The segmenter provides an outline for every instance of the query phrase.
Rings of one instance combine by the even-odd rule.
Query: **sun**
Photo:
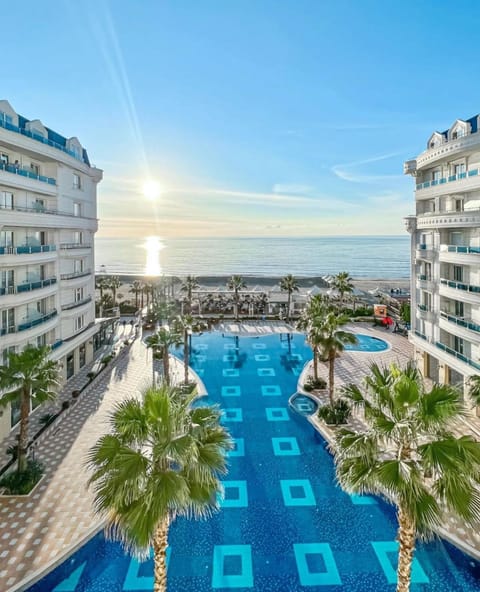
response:
[[[144,196],[148,199],[152,201],[156,199],[160,196],[161,192],[161,188],[158,182],[152,179],[147,179],[143,184],[142,192]]]

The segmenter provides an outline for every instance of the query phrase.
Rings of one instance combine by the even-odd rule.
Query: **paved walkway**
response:
[[[384,339],[393,346],[385,352],[368,353],[356,352],[345,352],[336,360],[335,369],[336,389],[345,384],[360,383],[367,373],[372,362],[388,365],[394,362],[404,365],[413,358],[413,347],[405,337],[380,329],[374,328],[367,323],[349,324],[348,329]],[[447,538],[473,556],[480,560],[480,524],[472,527],[467,527],[464,522],[451,515],[447,515],[447,521],[440,533],[443,537]],[[452,430],[458,436],[470,433],[478,440],[480,440],[480,419],[472,414],[457,423]],[[313,422],[329,442],[333,442],[335,435],[334,431],[326,427],[324,423],[312,418]],[[360,415],[355,415],[350,421],[352,428],[358,431],[363,431],[366,427]],[[313,374],[311,361],[300,376],[299,385],[303,385],[307,376]],[[328,382],[328,369],[326,364],[319,363],[319,375]],[[327,394],[323,395],[326,403],[328,398]]]

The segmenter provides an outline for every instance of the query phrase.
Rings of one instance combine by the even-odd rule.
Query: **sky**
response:
[[[2,22],[0,45],[5,60],[0,79],[0,99],[7,99],[16,111],[30,119],[39,118],[45,125],[68,137],[77,135],[93,163],[105,172],[98,190],[99,237],[134,238],[155,235],[165,238],[251,236],[399,235],[404,233],[403,217],[414,212],[414,179],[403,175],[403,162],[422,152],[432,131],[447,129],[458,118],[468,118],[480,112],[480,80],[478,73],[480,2],[457,0],[454,11],[447,0],[184,0],[23,0],[19,9],[10,6],[10,19]],[[161,190],[153,200],[143,194],[146,182]]]

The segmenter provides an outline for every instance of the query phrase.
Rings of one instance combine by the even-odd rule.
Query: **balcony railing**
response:
[[[448,353],[456,358],[473,367],[480,371],[480,364],[472,360],[463,354],[460,353],[440,342],[436,342],[436,347]]]
[[[440,313],[441,317],[454,324],[458,326],[463,327],[476,332],[480,333],[480,325],[470,320],[463,317],[459,317],[452,315],[447,312],[441,311]]]
[[[61,274],[61,277],[60,275],[61,280],[68,280],[90,275],[92,273],[91,270],[86,270],[82,271],[78,271],[70,273],[65,274]]]
[[[7,164],[3,162],[0,162],[0,169],[10,173],[47,183],[51,185],[56,185],[56,179],[42,175],[37,174],[28,167],[23,167],[15,165]]]
[[[60,340],[56,340],[51,346],[51,349],[54,350],[61,346],[63,344],[63,340],[59,339]]]
[[[31,254],[49,252],[56,251],[56,245],[30,245],[32,246],[22,245],[24,246],[12,247],[0,247],[0,255],[5,255],[16,254],[14,255]]]
[[[79,307],[88,303],[92,301],[92,298],[93,297],[89,296],[85,298],[84,299],[66,304],[61,306],[62,311],[70,310]]]
[[[30,138],[54,148],[60,150],[76,159],[88,164],[82,155],[80,155],[73,151],[68,149],[60,144],[33,132],[16,126],[9,122],[6,116],[3,112],[0,112],[0,126],[9,131],[15,132]]]
[[[480,294],[480,286],[471,285],[458,281],[449,280],[444,278],[440,278],[440,283],[447,286],[447,287],[456,289],[472,293]]]
[[[22,293],[43,288],[55,284],[57,280],[55,276],[47,279],[24,283],[13,286],[0,287],[0,296],[14,294]]]
[[[74,249],[91,248],[92,246],[91,244],[83,243],[61,243],[60,246],[61,249]]]
[[[451,252],[465,254],[480,254],[480,247],[474,246],[468,246],[448,245],[442,245],[441,250]]]
[[[467,172],[463,172],[455,175],[452,175],[438,179],[435,179],[431,181],[427,181],[416,185],[416,190],[420,190],[441,184],[449,183],[475,176],[480,175],[480,169],[472,169]]]
[[[428,340],[427,339],[426,335],[415,329],[414,334],[424,340]]]
[[[423,312],[431,312],[431,308],[428,306],[424,304],[417,304],[418,311],[419,310]]]
[[[39,317],[30,320],[28,319],[22,323],[18,324],[17,328],[17,332],[23,331],[44,323],[55,317],[57,313],[56,309],[55,309]]]
[[[85,219],[92,220],[96,220],[96,218],[92,218],[85,216],[78,216],[71,212],[66,212],[54,209],[48,209],[42,206],[36,205],[32,207],[27,207],[15,205],[12,207],[2,207],[0,204],[0,210],[10,210],[28,213],[35,213],[44,214],[65,216]]]

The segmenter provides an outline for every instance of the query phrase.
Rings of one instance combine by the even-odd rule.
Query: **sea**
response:
[[[370,279],[399,279],[408,278],[410,274],[410,236],[342,236],[287,238],[201,238],[164,239],[160,237],[148,237],[136,239],[97,238],[95,242],[96,252],[96,272],[111,274],[164,275],[226,276],[236,274],[244,276],[279,277],[289,274],[299,277],[316,277],[335,274],[341,271],[348,271],[352,277]]]

